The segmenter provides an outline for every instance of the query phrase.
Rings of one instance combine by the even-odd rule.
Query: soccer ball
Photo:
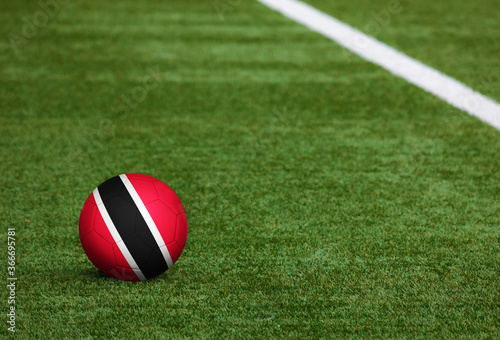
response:
[[[131,281],[143,281],[157,276],[164,272],[174,264],[179,257],[185,245],[187,239],[188,227],[187,217],[183,206],[179,198],[173,190],[161,181],[151,176],[140,174],[123,174],[109,179],[97,187],[87,199],[81,211],[79,222],[79,231],[81,243],[85,252],[90,260],[96,267],[109,276],[120,280]]]

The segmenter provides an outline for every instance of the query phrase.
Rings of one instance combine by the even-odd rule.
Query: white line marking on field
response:
[[[281,13],[285,16],[329,38],[365,59],[384,68],[394,74],[423,89],[435,95],[453,106],[474,116],[500,130],[500,104],[489,98],[477,92],[460,82],[406,55],[385,44],[318,10],[311,6],[296,0],[258,0],[263,4]]]
[[[133,271],[139,278],[142,281],[147,280],[139,268],[137,264],[123,241],[116,228],[108,213],[106,208],[101,198],[98,188],[95,188],[93,192],[94,198],[102,217],[112,236],[123,255]]]
[[[132,184],[126,175],[124,174],[119,176],[132,198],[135,204],[140,212],[153,236],[163,256],[168,267],[169,268],[173,266],[173,262],[163,239],[155,223],[145,205]]]

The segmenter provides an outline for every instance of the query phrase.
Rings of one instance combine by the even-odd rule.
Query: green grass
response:
[[[500,46],[498,39],[500,16],[497,2],[493,0],[479,0],[474,2],[445,0],[436,1],[426,0],[422,1],[404,0],[363,0],[341,1],[307,0],[308,3],[361,30],[421,61],[467,84],[477,91],[500,101]]]
[[[23,338],[272,338],[277,337],[306,338],[495,338],[499,336],[500,246],[500,185],[499,132],[436,98],[341,49],[337,45],[254,2],[245,2],[225,14],[221,21],[211,1],[132,2],[71,1],[15,55],[7,39],[0,41],[0,165],[1,175],[0,234],[5,246],[7,227],[17,228],[17,335]],[[189,239],[179,261],[166,274],[145,283],[124,283],[103,276],[86,258],[78,238],[78,217],[84,201],[96,185],[110,177],[125,172],[142,172],[162,179],[178,193],[188,211]],[[430,33],[420,44],[433,53],[421,59],[437,67],[452,61],[464,68],[449,73],[473,86],[487,68],[498,78],[500,70],[491,51],[500,47],[495,40],[483,64],[472,66],[468,59],[478,59],[466,43],[448,42],[445,59],[439,49],[439,37]],[[37,2],[1,3],[2,37],[21,30],[23,16],[30,17],[39,9]],[[133,107],[125,111],[119,102],[142,84],[150,66],[160,70],[160,80],[141,102],[132,100]],[[383,35],[397,30],[402,37],[420,33],[411,25],[405,29],[404,11]],[[430,30],[440,24],[417,11],[411,14]],[[347,21],[356,12],[345,3],[337,17]],[[484,14],[464,13],[472,24]],[[360,3],[354,8],[369,11],[374,5]],[[6,314],[7,289],[2,290],[2,302]],[[477,40],[490,38],[479,28]]]

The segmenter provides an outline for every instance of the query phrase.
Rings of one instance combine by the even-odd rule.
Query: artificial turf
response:
[[[126,2],[70,1],[15,54],[7,36],[9,32],[21,32],[24,17],[31,18],[40,8],[38,2],[17,1],[1,3],[0,81],[1,237],[7,243],[7,227],[17,228],[17,335],[23,338],[270,338],[274,337],[309,338],[363,337],[378,338],[494,338],[499,336],[500,210],[500,132],[438,99],[343,50],[335,44],[255,2],[234,2],[221,16],[210,1]],[[166,181],[181,197],[189,218],[189,236],[184,252],[175,266],[154,280],[138,283],[121,282],[102,275],[86,258],[78,238],[78,219],[81,206],[94,187],[111,176],[130,172],[146,173]],[[484,75],[499,76],[500,68],[490,52],[486,52],[489,67],[469,63],[475,49],[462,42],[447,41],[446,58],[441,54],[429,15],[439,17],[440,9],[426,12],[411,11],[419,25],[405,27],[404,12],[378,38],[387,40],[392,29],[402,36],[421,35],[420,27],[429,27],[429,34],[419,44],[431,52],[425,61],[436,67],[451,62],[464,67],[452,75],[474,87]],[[344,3],[336,16],[361,27],[353,11],[374,6],[358,0],[355,9]],[[143,99],[135,91],[151,71],[157,76]],[[477,24],[483,15],[462,14]],[[491,38],[478,28],[476,41]],[[310,2],[329,12],[328,2]],[[8,290],[1,291],[5,315]],[[404,52],[419,58],[417,46]],[[498,41],[492,41],[491,52],[499,49]],[[498,22],[483,21],[498,30]],[[498,89],[489,93],[498,99]],[[6,322],[1,333],[8,334]]]
[[[391,0],[360,0],[342,1],[308,0],[309,4],[371,35],[397,49],[465,83],[481,93],[500,101],[500,54],[499,33],[500,11],[497,10],[499,4],[494,0],[478,0],[473,2],[446,0],[435,1]]]

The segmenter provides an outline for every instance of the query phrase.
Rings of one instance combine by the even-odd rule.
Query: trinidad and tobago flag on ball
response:
[[[117,279],[129,281],[143,281],[159,275],[172,266],[181,254],[187,240],[188,226],[186,214],[180,199],[172,189],[161,181],[153,177],[141,174],[124,174],[109,179],[97,187],[87,199],[81,212],[79,223],[80,239],[84,250],[90,260],[95,266],[106,274]]]

